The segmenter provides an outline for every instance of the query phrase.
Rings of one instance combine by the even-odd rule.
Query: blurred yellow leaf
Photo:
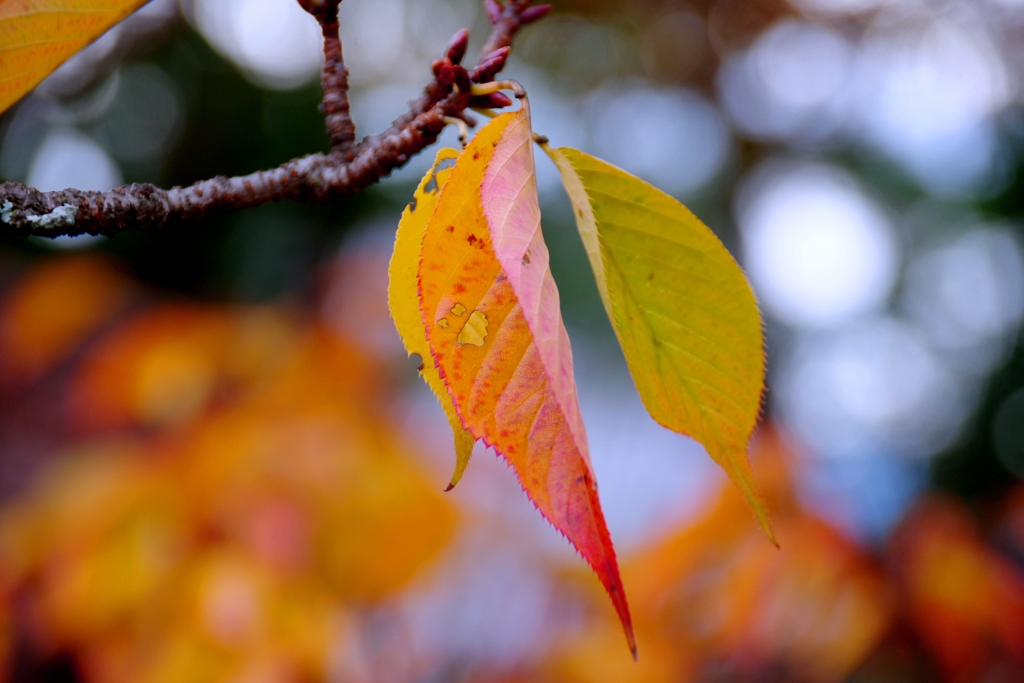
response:
[[[420,375],[438,398],[452,428],[455,443],[456,467],[448,488],[452,489],[460,480],[470,460],[475,440],[472,434],[464,428],[438,370],[431,361],[430,351],[419,306],[417,273],[420,261],[420,254],[428,223],[435,210],[441,191],[451,174],[451,166],[460,153],[448,147],[438,152],[434,165],[423,178],[415,193],[413,201],[405,210],[397,231],[394,253],[390,262],[388,296],[391,313],[408,355],[418,354],[421,358]]]
[[[6,110],[64,62],[145,3],[148,0],[0,0],[0,112]]]
[[[761,318],[755,297],[740,267],[712,231],[678,201],[640,179],[587,154],[568,148],[553,149],[543,146],[561,172],[607,313],[613,324],[638,391],[648,411],[662,426],[697,439],[740,487],[768,537],[775,541],[764,504],[759,500],[747,456],[747,446],[759,416],[765,377],[765,357]]]

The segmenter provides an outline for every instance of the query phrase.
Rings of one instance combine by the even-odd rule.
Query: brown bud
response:
[[[448,59],[454,64],[460,64],[466,53],[469,40],[469,30],[464,28],[454,34],[449,43],[446,54]]]
[[[470,106],[474,108],[487,109],[501,109],[511,105],[512,101],[508,96],[500,92],[496,92],[483,96],[478,96],[471,99]]]
[[[453,65],[453,83],[463,92],[468,92],[471,88],[471,80],[468,72],[464,67],[457,65]]]
[[[501,17],[503,10],[503,6],[496,0],[484,0],[484,6],[489,18],[492,23],[497,23]]]
[[[553,5],[548,4],[526,8],[520,15],[520,21],[524,24],[528,24],[536,21],[550,14],[553,9]]]
[[[473,80],[477,82],[486,82],[492,80],[494,76],[503,69],[510,53],[510,48],[506,46],[492,52],[481,60],[473,75]]]
[[[333,22],[337,18],[338,8],[341,0],[297,0],[300,6],[306,11],[315,17],[321,24]]]

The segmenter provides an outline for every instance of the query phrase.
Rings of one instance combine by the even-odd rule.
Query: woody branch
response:
[[[320,23],[324,36],[325,63],[321,79],[324,92],[323,108],[332,147],[330,154],[317,153],[294,159],[276,168],[236,177],[221,176],[166,190],[150,184],[131,184],[105,193],[73,189],[45,192],[17,183],[0,183],[0,234],[53,237],[64,235],[114,235],[123,231],[156,229],[176,221],[198,220],[223,211],[244,209],[286,199],[307,202],[321,202],[358,193],[407,163],[410,158],[435,142],[449,121],[460,118],[473,123],[466,111],[469,107],[500,108],[511,103],[502,93],[473,97],[471,84],[491,82],[505,65],[514,36],[523,26],[548,14],[550,5],[531,6],[531,0],[484,0],[493,28],[478,63],[471,71],[462,66],[469,37],[465,28],[454,35],[443,58],[432,63],[434,77],[421,94],[386,131],[355,143],[355,129],[349,113],[348,80],[338,29],[338,10],[341,0],[297,0]]]

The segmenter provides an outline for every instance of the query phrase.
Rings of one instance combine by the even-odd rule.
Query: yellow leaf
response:
[[[631,374],[646,408],[660,425],[698,440],[740,487],[769,538],[775,542],[765,507],[757,495],[746,448],[758,420],[764,387],[765,363],[762,323],[755,296],[739,266],[713,232],[677,200],[638,178],[578,150],[544,147],[562,174],[603,301],[624,352]]]
[[[64,62],[145,3],[148,0],[0,0],[0,112],[4,111],[26,94]]]
[[[434,166],[424,177],[415,193],[413,202],[405,210],[398,228],[394,253],[389,268],[389,306],[398,331],[409,355],[418,354],[423,361],[419,372],[438,398],[452,427],[457,461],[449,490],[459,482],[470,460],[475,440],[470,432],[465,430],[438,370],[430,360],[431,356],[420,312],[417,274],[423,240],[430,219],[437,204],[441,189],[447,181],[455,160],[460,154],[455,150],[446,147],[438,153]],[[455,306],[449,313],[454,317],[463,317],[466,311],[464,307]]]

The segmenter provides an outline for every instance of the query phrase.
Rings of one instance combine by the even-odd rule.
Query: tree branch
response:
[[[324,40],[324,52],[325,60],[321,76],[321,83],[324,97],[322,107],[325,117],[327,131],[331,141],[333,153],[343,154],[351,149],[355,141],[355,126],[351,118],[348,94],[349,86],[348,77],[349,73],[344,63],[338,13],[341,0],[299,0],[299,4],[308,12],[316,18],[321,27]]]
[[[313,154],[290,161],[277,168],[238,177],[218,177],[165,191],[151,184],[132,184],[105,193],[72,189],[46,193],[17,183],[0,183],[0,233],[52,237],[64,235],[114,235],[125,230],[146,230],[159,228],[174,220],[197,220],[219,212],[248,208],[283,199],[311,202],[323,202],[360,192],[390,174],[436,140],[451,118],[471,119],[465,110],[470,107],[500,108],[511,103],[501,92],[475,98],[470,91],[472,82],[489,82],[504,67],[514,35],[525,25],[549,13],[550,6],[530,6],[531,0],[510,0],[503,6],[494,0],[484,2],[494,25],[482,57],[471,73],[461,66],[469,35],[464,29],[454,36],[443,59],[433,63],[435,77],[405,115],[398,118],[387,131],[354,144],[354,129],[348,111],[348,73],[342,60],[340,39],[336,39],[338,0],[299,0],[301,5],[316,16],[324,29],[326,61],[322,79],[325,94],[324,107],[332,143],[332,154]]]

